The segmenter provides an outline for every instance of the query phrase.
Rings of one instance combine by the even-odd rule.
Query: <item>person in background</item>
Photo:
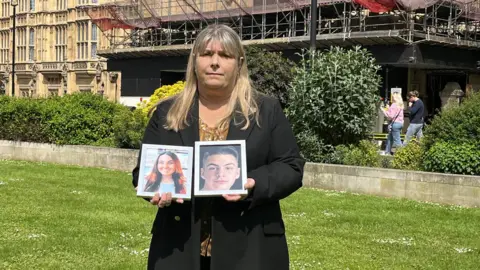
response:
[[[409,115],[410,123],[407,130],[404,144],[406,145],[411,139],[414,135],[416,138],[418,142],[423,135],[422,131],[424,124],[424,117],[425,109],[424,104],[420,98],[419,100],[419,95],[418,91],[411,91],[408,93],[409,109]]]
[[[389,131],[387,139],[387,143],[385,153],[390,156],[392,147],[397,147],[402,146],[400,135],[404,122],[404,103],[400,93],[393,93],[392,96],[393,102],[391,106],[385,111],[383,111],[385,116],[390,120],[389,127]]]

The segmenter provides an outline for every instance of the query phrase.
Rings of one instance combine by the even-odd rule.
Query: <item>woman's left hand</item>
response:
[[[246,195],[228,194],[224,194],[223,196],[227,201],[234,202],[238,201],[248,196]],[[254,188],[255,184],[255,180],[251,178],[248,178],[246,183],[244,186],[244,188],[248,190],[250,193],[250,190]]]

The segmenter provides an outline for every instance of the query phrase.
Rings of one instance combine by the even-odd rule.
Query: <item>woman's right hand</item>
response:
[[[157,205],[160,208],[162,208],[170,206],[172,201],[172,195],[170,192],[166,193],[162,193],[161,195],[157,192],[154,196],[150,201],[153,205]],[[183,203],[183,199],[173,199],[177,202],[175,203]]]

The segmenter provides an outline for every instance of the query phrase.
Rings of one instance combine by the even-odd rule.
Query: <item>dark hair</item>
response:
[[[184,188],[183,184],[184,180],[183,172],[181,164],[179,159],[177,155],[170,151],[162,151],[158,156],[150,174],[148,177],[148,180],[145,186],[145,191],[154,191],[158,189],[160,184],[162,180],[162,174],[158,170],[158,163],[160,156],[167,155],[172,158],[175,168],[175,172],[171,175],[174,183],[176,193],[180,193]]]
[[[410,91],[408,94],[409,97],[419,97],[419,92],[415,90],[414,91]]]
[[[236,159],[238,164],[240,163],[239,160],[239,155],[237,150],[232,146],[216,146],[218,147],[213,147],[213,149],[208,151],[204,153],[202,161],[205,166],[207,158],[213,155],[232,155]]]

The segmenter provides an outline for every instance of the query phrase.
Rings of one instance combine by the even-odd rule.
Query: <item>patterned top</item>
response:
[[[211,236],[211,207],[213,202],[213,198],[205,198],[202,204],[201,223],[201,241],[200,256],[211,256],[212,237]],[[228,121],[225,125],[221,125],[213,128],[207,126],[200,118],[199,123],[199,129],[200,141],[217,141],[226,140],[228,133],[229,125]]]

